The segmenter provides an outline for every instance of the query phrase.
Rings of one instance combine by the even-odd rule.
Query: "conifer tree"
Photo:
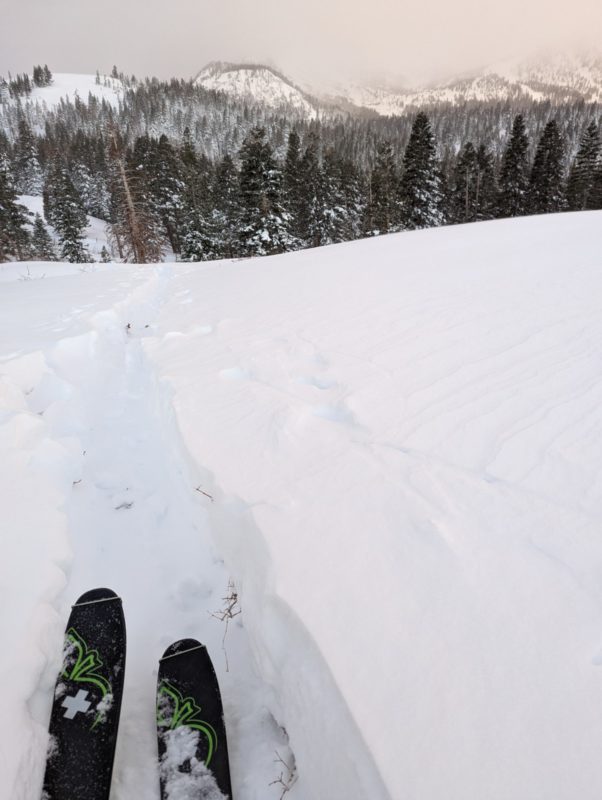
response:
[[[451,221],[455,223],[464,223],[476,221],[478,213],[479,191],[479,173],[477,153],[472,142],[468,141],[463,147],[457,157],[453,175],[452,185],[450,189],[449,212]]]
[[[266,130],[261,127],[254,127],[246,137],[240,152],[241,169],[240,173],[241,219],[240,233],[242,254],[250,256],[280,253],[292,248],[293,238],[289,231],[290,217],[281,205],[281,176],[273,156],[272,150],[266,139]]]
[[[285,206],[291,217],[291,231],[297,238],[302,238],[301,223],[303,199],[303,184],[301,174],[301,142],[297,131],[293,130],[289,133],[287,150],[283,173],[283,199]]]
[[[310,132],[302,159],[299,165],[299,176],[300,182],[296,224],[292,225],[299,231],[299,237],[307,247],[315,247],[325,243],[326,209],[325,184],[324,177],[320,161],[320,138],[315,132]]]
[[[401,221],[402,227],[409,230],[436,226],[444,223],[442,180],[436,153],[435,141],[427,115],[421,111],[415,119],[403,160],[403,170],[400,184],[399,197],[401,204]]]
[[[485,144],[480,144],[477,150],[476,159],[476,219],[480,221],[494,219],[497,215],[497,189],[495,175],[493,154]]]
[[[92,259],[84,244],[85,232],[88,222],[80,197],[72,181],[66,166],[59,162],[50,174],[46,184],[50,209],[50,220],[58,235],[61,260],[71,263],[89,263]]]
[[[598,126],[595,122],[591,122],[582,136],[577,154],[569,174],[566,194],[568,207],[571,211],[585,210],[591,207],[592,199],[592,192],[599,161],[601,146]]]
[[[398,176],[392,146],[388,140],[378,144],[375,165],[371,174],[369,188],[369,198],[365,213],[364,230],[367,235],[374,235],[385,234],[396,229],[399,223],[400,211],[398,196]]]
[[[331,150],[332,156],[336,159],[339,181],[339,196],[343,211],[341,222],[340,237],[339,241],[349,241],[359,238],[362,234],[362,225],[365,215],[367,191],[365,177],[352,160],[347,158],[336,157],[335,150]]]
[[[533,214],[558,212],[562,210],[565,204],[564,189],[564,160],[565,156],[563,143],[556,120],[551,120],[547,124],[539,141],[531,172],[528,196],[528,211]]]
[[[518,114],[514,119],[510,138],[503,155],[499,181],[499,195],[498,202],[500,217],[514,217],[527,214],[527,195],[529,184],[528,150],[529,144],[524,118],[522,114]]]
[[[31,240],[32,248],[32,255],[36,260],[43,261],[57,261],[57,256],[53,241],[40,215],[36,213],[34,222]]]
[[[111,240],[121,260],[137,263],[151,263],[160,261],[162,257],[162,246],[163,242],[160,230],[161,224],[150,207],[143,174],[137,174],[126,165],[124,144],[115,127],[111,126],[109,130],[109,160],[111,195],[111,223],[108,229]]]
[[[180,257],[186,261],[202,261],[221,257],[223,253],[220,244],[220,239],[229,235],[221,231],[219,221],[215,220],[212,205],[214,171],[212,165],[206,156],[197,154],[193,144],[189,129],[186,129],[179,153],[182,172],[183,189],[182,198],[182,218],[180,236]]]
[[[166,136],[162,135],[157,143],[152,141],[149,149],[147,162],[140,166],[145,170],[147,183],[150,191],[151,205],[157,217],[162,221],[165,233],[174,253],[179,253],[180,247],[179,234],[183,219],[185,185],[182,174],[183,170],[176,150],[171,144]]]
[[[0,262],[11,260],[25,260],[29,257],[30,237],[27,228],[28,219],[30,215],[25,206],[18,202],[18,196],[10,174],[8,162],[5,156],[0,155]]]
[[[16,185],[19,192],[24,195],[40,196],[43,186],[43,176],[38,158],[36,141],[29,124],[22,116],[19,120],[17,140],[15,146],[15,167]]]
[[[238,234],[241,211],[239,199],[239,178],[237,169],[231,157],[227,154],[219,163],[216,170],[213,192],[213,219],[218,257],[235,258],[238,254]]]

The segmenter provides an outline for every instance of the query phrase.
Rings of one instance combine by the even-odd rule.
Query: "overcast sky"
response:
[[[54,72],[80,72],[109,71],[114,63],[127,74],[190,77],[211,59],[269,61],[294,77],[333,80],[353,75],[386,76],[409,83],[453,76],[481,65],[547,48],[571,47],[580,39],[602,42],[602,0],[377,0],[131,0],[0,0],[0,73],[30,71],[33,63],[47,63]]]

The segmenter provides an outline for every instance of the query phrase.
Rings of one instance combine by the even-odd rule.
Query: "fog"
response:
[[[297,78],[326,83],[351,78],[388,78],[399,83],[414,84],[456,75],[501,60],[535,54],[543,48],[560,50],[600,41],[602,33],[602,2],[595,0],[508,0],[499,3],[486,0],[348,0],[152,0],[103,0],[98,4],[87,0],[0,0],[0,73],[30,71],[34,63],[47,63],[53,71],[80,72],[108,71],[115,64],[127,74],[191,77],[209,60],[269,62]]]

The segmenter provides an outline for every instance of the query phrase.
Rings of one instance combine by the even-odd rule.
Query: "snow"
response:
[[[166,748],[160,764],[160,774],[165,786],[166,800],[228,800],[220,790],[210,770],[201,762],[196,757],[200,733],[190,728],[182,726],[173,730],[164,732],[163,736]],[[180,767],[187,762],[191,769],[187,772],[181,772]]]
[[[0,703],[10,724],[0,734],[5,795],[17,799],[39,796],[48,715],[69,605],[78,594],[96,585],[109,585],[122,595],[130,641],[113,798],[158,798],[153,701],[157,659],[168,644],[181,636],[202,639],[214,659],[224,699],[236,799],[281,798],[281,759],[289,766],[287,800],[443,800],[537,798],[597,800],[602,790],[598,744],[602,736],[602,541],[602,432],[600,211],[433,229],[257,260],[148,267],[45,265],[46,276],[24,281],[7,265],[0,303],[0,500],[5,511],[4,556],[0,569],[2,639],[13,643],[0,658]],[[222,609],[231,577],[240,595],[242,614],[231,619],[222,652],[223,625],[210,613]]]
[[[316,119],[317,111],[304,92],[283,76],[269,67],[258,65],[236,65],[217,62],[207,65],[196,77],[194,82],[208,90],[224,92],[237,98],[261,104],[271,108],[291,107],[301,112],[309,119]]]
[[[121,81],[102,75],[100,76],[101,84],[97,85],[95,75],[63,73],[53,73],[53,83],[47,87],[34,87],[30,95],[21,102],[41,103],[46,105],[48,109],[52,109],[59,105],[62,99],[73,101],[77,95],[86,104],[90,93],[99,100],[104,100],[115,108],[118,106],[118,101],[123,89]]]
[[[88,226],[85,232],[84,244],[94,261],[100,261],[103,247],[110,253],[111,251],[107,229],[107,223],[100,219],[88,216]],[[43,207],[43,198],[39,196],[20,195],[17,201],[24,205],[33,215],[38,214],[42,217],[48,230],[55,242],[58,243],[58,237],[52,226],[48,225],[44,218]],[[59,252],[59,248],[57,244],[57,252]]]

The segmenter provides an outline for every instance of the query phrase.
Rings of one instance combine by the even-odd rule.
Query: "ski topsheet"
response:
[[[157,692],[157,718],[161,800],[232,800],[227,746],[221,695],[211,660],[205,647],[192,638],[175,642],[166,650],[160,662]]]
[[[96,589],[83,594],[73,607],[66,629],[62,667],[56,685],[49,729],[50,735],[44,785],[43,800],[108,800],[110,789],[124,678],[126,645],[125,628],[121,599],[109,589]]]

